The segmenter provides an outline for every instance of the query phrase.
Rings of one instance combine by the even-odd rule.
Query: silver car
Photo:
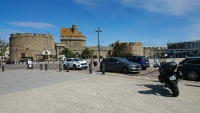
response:
[[[100,63],[100,70],[102,71],[103,64],[105,65],[104,68],[105,66],[105,71],[109,71],[120,72],[124,74],[126,74],[132,72],[140,72],[142,68],[140,64],[132,62],[130,62],[127,60],[123,58],[117,57],[111,57],[113,58],[109,58],[103,59]]]

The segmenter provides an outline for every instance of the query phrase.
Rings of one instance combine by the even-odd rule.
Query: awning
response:
[[[39,53],[37,54],[42,55],[54,55],[54,53],[47,50],[45,50]]]

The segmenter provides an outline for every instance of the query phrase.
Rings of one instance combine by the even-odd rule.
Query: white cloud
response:
[[[144,9],[151,12],[155,12],[165,14],[173,15],[180,16],[178,15],[183,15],[191,11],[198,10],[196,9],[200,7],[200,1],[198,0],[118,0],[124,5],[128,7],[138,8],[140,9]]]
[[[54,26],[52,24],[48,23],[34,22],[10,22],[8,23],[14,26],[23,27],[35,28],[40,29],[49,28],[53,28]]]
[[[188,30],[187,35],[187,40],[200,40],[200,22],[198,23],[193,24],[187,28],[187,32]]]
[[[93,6],[97,4],[97,3],[92,0],[73,0],[74,2],[82,4],[89,6]]]
[[[170,15],[180,16],[185,14],[191,11],[196,11],[200,10],[200,1],[198,0],[112,0],[112,2],[107,0],[73,0],[74,2],[82,4],[89,6],[96,6],[101,4],[114,3],[120,3],[124,6],[126,7],[130,7],[139,9],[143,9],[148,11],[158,13]]]

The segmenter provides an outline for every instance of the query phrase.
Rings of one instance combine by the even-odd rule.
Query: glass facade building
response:
[[[195,41],[179,42],[171,42],[167,43],[167,49],[156,50],[152,50],[155,52],[155,56],[160,57],[167,57],[180,58],[191,57],[195,57],[200,56],[200,40],[195,40]]]

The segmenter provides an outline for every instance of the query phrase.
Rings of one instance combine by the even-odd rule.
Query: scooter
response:
[[[159,67],[158,72],[159,70],[160,75],[158,77],[159,82],[164,83],[166,87],[167,88],[168,88],[172,91],[172,95],[175,97],[177,97],[179,95],[178,82],[178,78],[176,74],[175,70],[177,67],[177,66],[176,62],[172,62],[174,61],[170,62],[163,62],[159,64],[161,65],[157,64],[153,66],[155,67]]]

